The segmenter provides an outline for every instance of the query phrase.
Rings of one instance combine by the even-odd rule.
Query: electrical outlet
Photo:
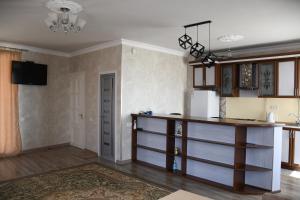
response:
[[[270,105],[269,108],[271,111],[277,111],[279,109],[278,105]]]

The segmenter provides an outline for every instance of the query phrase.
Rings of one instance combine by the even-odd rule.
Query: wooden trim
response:
[[[132,116],[148,118],[152,118],[170,120],[177,120],[191,122],[201,123],[212,124],[225,125],[239,127],[282,127],[286,124],[274,123],[276,124],[272,123],[253,121],[247,121],[239,120],[227,119],[207,118],[189,116],[179,115],[178,116],[172,115],[145,115],[135,114],[131,114]]]
[[[298,80],[297,69],[297,58],[286,58],[284,59],[279,59],[275,60],[276,66],[276,80],[275,78],[276,84],[276,97],[283,98],[292,98],[297,97],[297,84]],[[281,62],[288,62],[290,61],[294,61],[294,95],[290,96],[291,95],[279,95],[279,64]]]
[[[295,148],[295,131],[290,131],[290,135],[289,146],[290,147],[289,150],[289,162],[291,165],[292,167],[294,164]]]
[[[133,161],[136,161],[137,159],[137,146],[136,148],[137,144],[137,130],[136,128],[138,127],[137,116],[132,116],[132,141],[131,146],[132,144],[131,157]]]
[[[234,163],[234,168],[233,187],[234,191],[240,191],[244,189],[245,184],[246,156],[246,149],[244,148],[238,148],[241,147],[246,146],[247,134],[247,128],[245,127],[236,127],[235,130],[235,144]]]
[[[193,75],[192,73],[193,79],[193,88],[197,87],[195,85],[195,66],[193,66]]]
[[[136,148],[140,148],[151,151],[163,154],[164,154],[168,153],[164,150],[155,148],[142,145],[137,144],[136,147]]]
[[[220,145],[229,146],[233,147],[236,145],[232,143],[227,143],[223,142],[215,141],[204,139],[189,137],[187,137],[187,140],[190,140],[200,142],[213,144]]]
[[[145,133],[158,135],[163,136],[168,136],[164,133],[158,132],[145,130],[141,129],[137,129],[136,131],[138,132],[136,133],[140,132]]]
[[[216,64],[215,67],[215,84],[217,92],[220,93],[221,89],[221,66],[220,64]]]
[[[187,154],[187,137],[188,133],[187,132],[188,130],[187,125],[187,121],[182,121],[182,137],[181,144],[182,142],[182,147],[181,154],[182,152],[181,165],[181,170],[183,175],[186,175],[187,159],[186,160]]]
[[[300,51],[294,51],[292,52],[281,53],[275,54],[258,55],[254,56],[246,56],[238,57],[234,58],[224,59],[219,62],[220,64],[224,64],[221,62],[229,61],[233,61],[229,63],[238,63],[242,62],[239,60],[247,60],[261,58],[263,60],[268,60],[285,59],[283,58],[276,58],[266,59],[271,57],[288,56],[299,57]],[[197,65],[198,65],[199,61],[190,61],[189,64],[190,66]],[[241,61],[244,62],[249,62],[247,61]],[[261,61],[259,60],[254,60],[257,61]],[[251,60],[250,62],[252,62]]]
[[[199,162],[208,164],[222,167],[232,169],[234,169],[234,166],[233,165],[219,162],[206,159],[196,157],[190,156],[186,156],[187,159]]]
[[[260,85],[260,70],[261,64],[273,64],[274,75],[273,80],[274,78],[273,89],[273,95],[262,95],[259,88],[258,92],[258,97],[262,97],[271,98],[277,97],[277,90],[278,86],[277,88],[278,82],[277,84],[278,78],[276,78],[278,73],[278,69],[277,64],[275,61],[271,60],[264,60],[256,63],[258,63],[258,80],[259,80],[258,84],[258,88],[262,87]]]
[[[200,88],[205,87],[205,67],[200,65],[196,66],[193,66],[193,88]],[[197,68],[202,68],[202,76],[203,74],[202,81],[202,85],[195,85],[195,69]]]
[[[296,60],[296,86],[295,84],[296,88],[296,96],[299,97],[300,95],[300,90],[299,92],[300,84],[300,60],[298,57]]]
[[[221,91],[221,96],[224,97],[238,97],[239,95],[238,83],[237,70],[238,70],[237,65],[233,64],[225,64],[220,66],[221,70],[221,81],[220,85]],[[228,94],[224,94],[223,91],[223,86],[222,88],[223,82],[223,71],[224,67],[229,67],[231,68],[232,78],[232,90],[230,95]]]
[[[166,153],[167,151],[166,160],[166,167],[167,171],[172,172],[173,170],[173,163],[175,158],[174,154],[175,144],[175,125],[176,121],[174,120],[169,120],[171,119],[167,120],[167,134],[168,136],[166,140]],[[168,137],[171,136],[173,137]]]

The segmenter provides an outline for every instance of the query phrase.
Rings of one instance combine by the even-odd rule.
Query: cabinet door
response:
[[[204,68],[202,67],[194,67],[193,70],[194,82],[193,80],[194,87],[200,87],[204,85]]]
[[[287,163],[289,162],[289,142],[290,136],[289,138],[290,132],[289,130],[283,130],[282,133],[282,155],[281,159],[282,157],[281,161]]]
[[[206,76],[205,81],[206,86],[215,86],[215,66],[213,66],[209,68],[205,68],[205,72]]]
[[[295,131],[295,137],[294,141],[295,139],[294,148],[294,164],[296,164],[300,165],[300,131]]]
[[[227,65],[225,65],[221,66],[221,94],[223,97],[238,96],[236,90],[236,77],[235,66],[231,64]]]
[[[295,60],[290,60],[292,61],[279,61],[278,64],[278,96],[292,96],[296,95],[295,92]]]
[[[272,62],[268,63],[260,63],[259,66],[259,96],[275,96],[275,64]]]

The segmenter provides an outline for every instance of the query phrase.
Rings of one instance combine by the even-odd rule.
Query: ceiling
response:
[[[80,16],[88,22],[83,31],[77,34],[73,33],[66,34],[50,32],[44,23],[44,19],[46,18],[49,11],[45,6],[47,0],[0,0],[0,42],[9,42],[67,52],[71,52],[105,42],[116,40],[123,38],[155,45],[177,50],[181,50],[178,46],[177,38],[185,32],[181,25],[207,20],[213,20],[211,27],[212,37],[211,45],[213,49],[221,49],[248,46],[253,45],[274,43],[300,40],[300,11],[300,0],[229,0],[225,1],[221,0],[177,0],[72,0],[81,4],[84,9]],[[245,36],[244,40],[229,44],[218,41],[217,37],[227,34],[240,34]],[[201,26],[199,29],[199,42],[206,46],[208,41],[208,26]],[[188,29],[189,34],[196,38],[196,29]]]

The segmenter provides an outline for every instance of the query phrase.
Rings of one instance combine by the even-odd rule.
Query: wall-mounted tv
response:
[[[33,85],[47,85],[47,65],[42,64],[38,64],[33,62],[25,61],[27,62],[16,61],[12,61],[12,83],[16,84]]]

